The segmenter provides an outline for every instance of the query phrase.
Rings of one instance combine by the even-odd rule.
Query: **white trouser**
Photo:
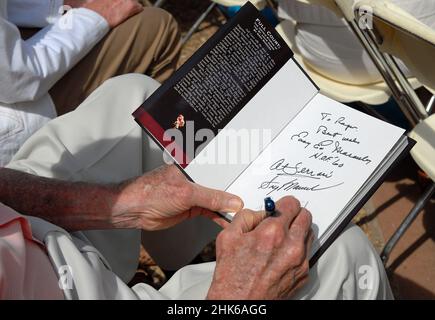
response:
[[[18,152],[8,167],[38,175],[73,181],[104,182],[119,182],[146,172],[163,163],[161,150],[146,136],[130,115],[158,86],[157,82],[143,75],[130,74],[108,80],[92,94],[74,111],[51,121],[30,138]],[[56,268],[66,263],[74,265],[75,293],[66,293],[67,298],[163,298],[200,299],[205,297],[212,278],[214,263],[201,264],[182,268],[158,291],[146,285],[136,285],[133,292],[118,279],[126,282],[130,280],[137,266],[141,233],[135,230],[89,231],[70,234],[40,219],[32,219],[32,230],[47,246],[49,255]],[[350,226],[324,254],[310,272],[310,281],[299,294],[297,298],[342,299],[371,299],[392,297],[384,269],[375,251],[368,240],[358,227]],[[142,240],[145,247],[159,265],[166,269],[177,269],[185,265],[210,241],[218,234],[219,228],[209,220],[200,217],[185,222],[168,230],[142,233]]]

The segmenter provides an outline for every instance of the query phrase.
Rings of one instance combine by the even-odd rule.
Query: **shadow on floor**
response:
[[[402,299],[417,300],[415,299],[422,300],[431,300],[435,299],[435,295],[434,293],[423,288],[417,284],[410,280],[402,277],[396,274],[391,274],[393,275],[389,275],[390,283],[396,299],[400,300]]]
[[[397,189],[398,193],[393,197],[387,200],[376,208],[370,215],[368,215],[361,219],[360,223],[362,224],[367,223],[373,220],[381,213],[386,210],[397,201],[403,197],[405,197],[414,203],[418,200],[427,185],[429,181],[425,181],[418,175],[419,168],[413,160],[411,156],[408,156],[401,161],[392,171],[388,176],[386,180],[388,182],[396,182],[395,188]],[[427,204],[425,208],[425,212],[435,212],[435,203],[432,201]],[[411,179],[413,183],[407,183],[399,182],[404,179]]]
[[[392,273],[399,267],[401,263],[405,261],[413,252],[429,239],[435,240],[435,201],[431,201],[433,202],[428,203],[425,208],[423,213],[423,224],[425,232],[395,259],[391,261],[388,267],[388,272]]]

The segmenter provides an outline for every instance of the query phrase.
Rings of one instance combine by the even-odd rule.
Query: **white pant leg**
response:
[[[393,299],[393,297],[386,273],[383,265],[378,254],[366,236],[358,226],[350,224],[331,246],[324,253],[319,260],[310,270],[310,279],[306,286],[299,291],[295,297],[297,299],[342,299],[346,300],[357,299]]]
[[[146,76],[137,74],[130,74],[108,80],[94,92],[74,111],[51,121],[31,137],[18,152],[8,167],[14,169],[42,176],[74,181],[103,182],[103,183],[116,182],[141,175],[144,169],[153,168],[163,163],[161,150],[147,137],[143,135],[142,130],[130,114],[159,86],[157,82]],[[176,269],[186,264],[210,241],[215,237],[218,229],[215,224],[203,218],[198,218],[186,222],[176,227],[164,231],[145,233],[145,247],[163,268]],[[82,233],[106,258],[117,275],[126,282],[130,280],[137,266],[141,233],[136,230],[112,230],[108,231],[87,231]]]
[[[375,250],[360,228],[354,225],[350,225],[325,252],[314,266],[310,270],[309,281],[292,299],[392,299],[393,297],[384,268]],[[160,290],[162,294],[173,299],[205,299],[212,280],[215,263],[206,263],[185,267],[177,272]]]
[[[129,114],[159,85],[152,80],[142,75],[126,75],[107,81],[88,98],[77,110],[52,121],[29,139],[19,151],[9,166],[10,168],[44,176],[72,180],[109,182],[118,181],[140,174],[142,167],[151,167],[155,164],[142,159],[142,152],[146,154],[155,148],[148,139],[142,144],[142,133]],[[299,298],[378,298],[389,297],[391,293],[383,268],[376,253],[358,227],[351,227],[341,235],[325,253],[310,273],[311,281],[300,294]],[[139,241],[139,234],[134,231],[95,231],[84,233],[107,259],[114,270],[126,282],[136,267]],[[208,225],[213,232],[201,229],[202,237],[197,236],[193,250],[186,242],[182,231],[195,229],[191,225],[203,228],[206,223],[192,220],[171,235],[167,230],[166,234],[172,246],[166,247],[161,244],[166,242],[159,232],[152,233],[147,242],[156,252],[159,247],[164,252],[161,256],[169,267],[189,261],[187,257],[193,257],[197,248],[203,246],[211,237],[216,230],[213,224]],[[204,298],[210,285],[214,268],[214,263],[185,267],[175,274],[161,290],[165,296],[173,298]],[[356,267],[366,265],[372,268],[375,280],[371,290],[363,291],[357,289],[358,271]],[[157,163],[159,158],[155,153],[148,157]],[[195,234],[190,234],[189,239],[194,239]],[[142,290],[138,287],[135,292]]]

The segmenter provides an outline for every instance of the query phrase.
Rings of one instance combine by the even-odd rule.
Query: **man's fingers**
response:
[[[133,9],[131,11],[135,14],[140,12],[144,10],[144,8],[139,2],[135,1],[133,1],[132,8]]]
[[[306,250],[302,250],[301,254],[303,254],[303,257],[301,257],[299,266],[296,269],[296,277],[299,278],[305,276],[309,271],[309,259],[311,251],[312,245],[314,239],[314,235],[311,229],[310,229],[305,239],[304,248]]]
[[[291,196],[285,196],[277,201],[275,204],[275,215],[271,221],[270,219],[270,223],[275,223],[278,221],[282,224],[283,228],[288,229],[290,225],[295,218],[299,213],[301,209],[299,201],[295,198]],[[269,220],[264,221],[264,227],[267,227]]]
[[[136,1],[131,1],[126,4],[126,12],[124,13],[124,17],[121,18],[121,22],[122,22],[135,15],[139,13],[144,10],[143,6],[139,3]]]
[[[288,229],[290,224],[300,211],[300,204],[298,200],[291,196],[287,196],[282,198],[276,202],[275,208],[278,216],[270,219],[265,219],[267,216],[266,212],[263,211],[255,212],[249,210],[245,210],[237,214],[236,215],[231,225],[234,225],[244,232],[248,232],[259,226],[259,228],[268,228],[268,221],[275,223],[279,220],[284,228]]]
[[[306,285],[309,279],[308,273],[302,277],[298,279],[297,280],[292,289],[290,293],[289,292],[289,297],[294,296],[295,293],[300,289]]]
[[[230,222],[225,219],[217,213],[203,208],[197,207],[195,207],[191,209],[191,210],[193,214],[192,216],[196,216],[200,215],[208,218],[223,228],[227,228],[230,224]]]
[[[291,242],[295,245],[301,244],[305,245],[307,237],[311,230],[312,221],[312,217],[310,212],[306,208],[302,208],[299,213],[291,224],[289,228],[289,237]]]
[[[288,227],[299,213],[301,209],[301,206],[299,200],[291,196],[287,196],[278,200],[276,203],[275,209],[278,213],[278,218],[283,220],[284,224]]]
[[[307,236],[306,241],[306,257],[309,257],[311,252],[312,247],[314,240],[314,234],[311,228]]]
[[[256,226],[260,224],[267,216],[264,211],[255,211],[250,210],[246,209],[239,212],[235,215],[230,227],[236,229],[242,233],[246,233],[251,231],[256,228]]]
[[[243,201],[239,197],[229,193],[209,188],[193,183],[192,184],[192,191],[191,206],[196,206],[201,207],[207,209],[211,211],[222,212],[236,212],[240,211],[243,207]]]

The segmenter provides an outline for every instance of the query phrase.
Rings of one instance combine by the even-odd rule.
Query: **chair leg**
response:
[[[368,28],[361,29],[356,20],[348,21],[348,25],[360,41],[362,45],[370,56],[373,62],[384,79],[401,110],[413,128],[418,123],[420,119],[411,105],[409,105],[410,101],[404,96],[401,89],[396,82],[390,67],[386,62],[384,57],[377,46],[374,33]]]
[[[186,34],[182,39],[181,42],[183,46],[190,38],[197,29],[202,22],[203,22],[208,15],[217,5],[216,3],[212,2],[209,6],[201,15],[196,21]]]
[[[423,194],[418,200],[415,205],[396,231],[386,244],[381,254],[381,259],[385,266],[392,250],[395,246],[398,241],[409,227],[429,200],[434,193],[435,189],[435,182],[431,182],[433,183],[425,190]]]

